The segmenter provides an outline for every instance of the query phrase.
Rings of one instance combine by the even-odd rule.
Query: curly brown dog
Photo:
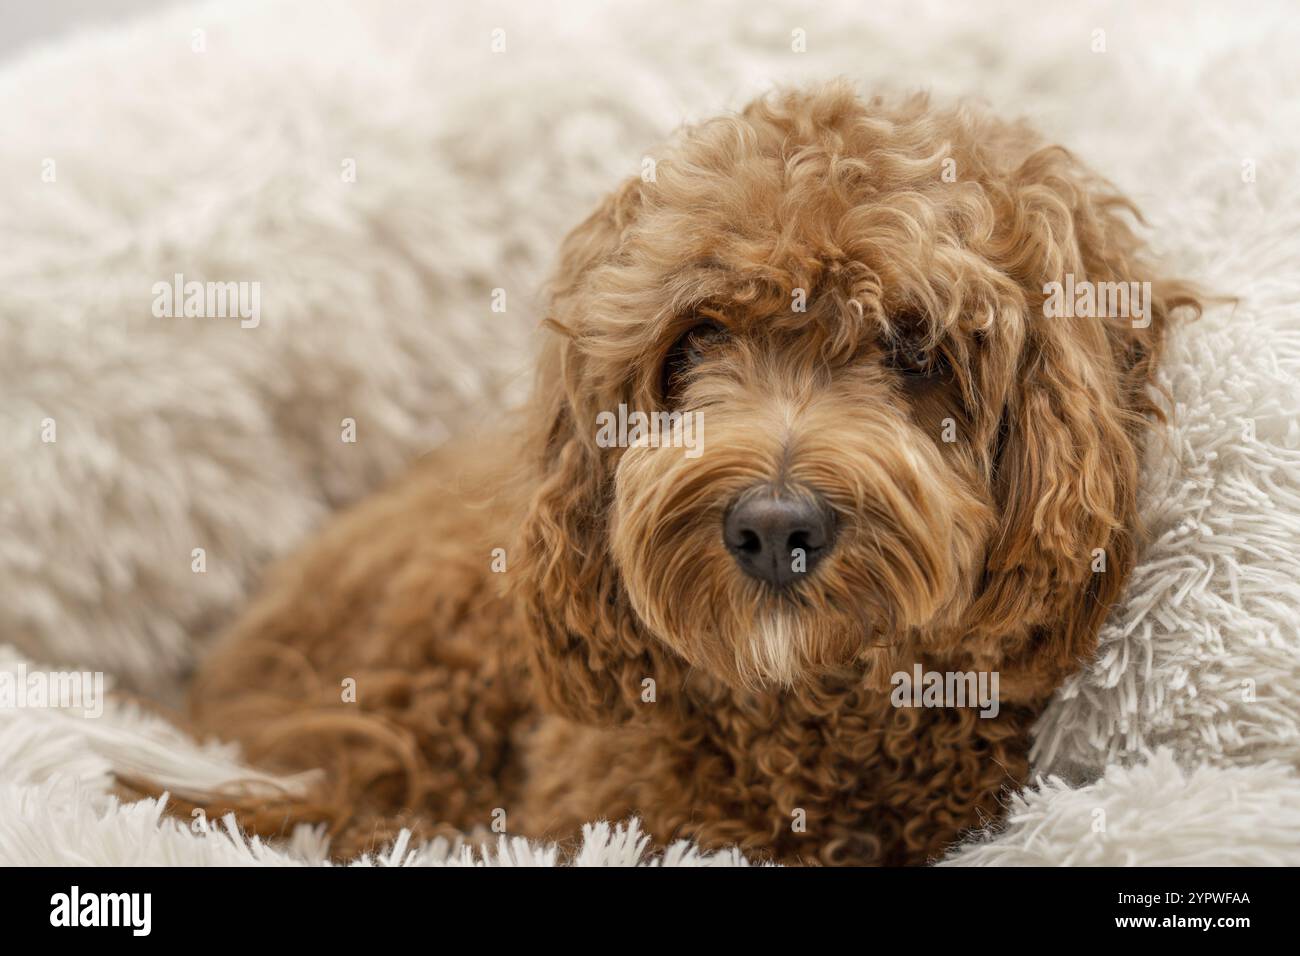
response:
[[[1156,405],[1150,387],[1171,311],[1198,308],[1189,286],[1153,275],[1130,224],[1132,206],[1060,148],[972,107],[936,108],[924,97],[864,101],[843,83],[774,95],[680,133],[647,174],[627,181],[566,239],[549,297],[546,340],[526,424],[438,451],[395,487],[348,512],[270,578],[259,600],[205,663],[192,698],[200,727],[245,745],[252,760],[274,769],[326,768],[324,785],[305,797],[234,800],[249,827],[273,833],[298,820],[329,820],[340,855],[379,844],[404,825],[424,834],[484,827],[537,837],[570,838],[586,820],[639,816],[659,843],[690,837],[709,847],[737,845],[758,859],[846,864],[924,862],[999,812],[999,793],[1024,781],[1030,724],[1060,680],[1093,652],[1098,628],[1134,565],[1139,452]],[[895,706],[896,673],[997,674],[996,717],[969,706]],[[1125,314],[1052,314],[1053,283],[1134,295]],[[611,443],[610,417],[650,413]]]

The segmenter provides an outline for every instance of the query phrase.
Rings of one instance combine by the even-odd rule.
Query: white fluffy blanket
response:
[[[0,646],[0,672],[27,661],[110,671],[127,687],[172,699],[209,635],[235,613],[267,561],[293,547],[327,514],[519,392],[537,314],[535,294],[560,236],[674,124],[741,103],[775,82],[849,74],[866,86],[929,87],[941,96],[980,95],[1002,112],[1022,114],[1109,175],[1138,201],[1170,266],[1240,299],[1177,335],[1164,373],[1175,402],[1168,431],[1152,446],[1143,493],[1151,537],[1126,599],[1105,628],[1098,660],[1063,689],[1039,725],[1035,753],[1040,783],[1009,799],[1006,823],[954,851],[945,863],[1300,864],[1300,212],[1300,125],[1281,120],[1300,98],[1300,74],[1291,67],[1300,29],[1277,8],[1032,4],[718,4],[652,0],[616,6],[242,2],[183,9],[34,53],[0,71],[0,236],[0,437]],[[162,720],[112,700],[98,719],[64,708],[0,708],[0,863],[311,863],[323,858],[320,836],[304,829],[286,847],[268,848],[220,825],[186,827],[162,816],[152,800],[122,806],[108,793],[114,769],[190,786],[247,774],[232,749],[192,742]],[[151,287],[178,272],[199,279],[261,281],[262,325],[151,316]],[[556,863],[556,849],[504,838],[481,849],[400,843],[369,863]],[[684,845],[653,858],[637,829],[591,826],[578,863],[735,864],[736,854],[703,855]],[[342,419],[355,419],[358,442],[340,442]],[[492,311],[492,289],[506,289],[507,312]],[[192,549],[205,549],[206,572],[192,571]]]

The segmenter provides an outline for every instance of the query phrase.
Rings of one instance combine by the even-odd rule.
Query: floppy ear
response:
[[[1064,150],[1048,149],[1032,155],[1018,170],[1017,208],[1005,220],[1016,224],[1004,247],[1018,250],[1013,269],[1030,292],[1017,357],[1003,366],[1000,375],[1011,383],[1003,406],[1000,441],[991,479],[1002,519],[986,561],[983,588],[973,608],[976,641],[987,653],[998,643],[1004,696],[1028,700],[1048,695],[1062,677],[1095,653],[1097,633],[1133,568],[1139,523],[1136,499],[1141,451],[1150,415],[1160,416],[1151,394],[1152,379],[1171,311],[1179,307],[1199,308],[1191,285],[1155,277],[1140,255],[1140,243],[1124,218],[1132,205],[1086,174]],[[1148,290],[1144,313],[1103,317],[1049,317],[1044,307],[1049,282],[1065,282],[1068,273],[1075,283],[1138,283]]]
[[[1045,693],[1094,651],[1097,631],[1133,566],[1138,458],[1136,439],[1114,397],[1116,381],[1103,360],[1054,332],[1031,333],[1030,354],[1005,408],[1000,452],[994,466],[993,486],[1001,520],[986,561],[983,589],[973,611],[979,631],[1001,656],[1002,686],[1009,698]]]
[[[614,251],[637,202],[637,180],[629,180],[568,236],[561,250],[560,267],[552,283],[551,334],[540,363],[533,404],[530,492],[516,543],[512,590],[522,608],[531,669],[549,707],[569,718],[591,724],[617,723],[654,709],[641,701],[646,678],[656,681],[656,699],[683,675],[676,656],[645,635],[626,597],[608,549],[608,524],[613,484],[613,462],[594,442],[596,401],[583,377],[583,356],[574,340],[581,328],[584,277]]]

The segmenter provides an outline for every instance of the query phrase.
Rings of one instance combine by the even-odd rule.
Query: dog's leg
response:
[[[203,733],[241,742],[251,762],[269,770],[325,769],[323,785],[306,795],[254,798],[236,791],[202,801],[213,813],[232,806],[246,826],[271,835],[291,823],[314,819],[329,822],[338,855],[381,844],[404,825],[427,835],[445,829],[499,828],[520,774],[519,745],[531,717],[526,670],[508,650],[515,625],[507,604],[499,597],[492,549],[508,545],[507,531],[495,527],[505,509],[480,499],[487,479],[462,467],[463,455],[444,454],[425,463],[400,484],[338,518],[314,542],[270,577],[259,598],[204,663],[191,692],[194,721]]]

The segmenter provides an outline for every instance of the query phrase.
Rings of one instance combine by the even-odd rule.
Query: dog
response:
[[[1161,408],[1154,377],[1168,326],[1200,306],[1190,283],[1157,275],[1137,234],[1135,207],[1066,151],[976,105],[936,106],[924,95],[865,98],[845,81],[767,94],[742,110],[681,130],[642,175],[628,179],[564,240],[550,287],[533,399],[515,422],[433,452],[396,485],[345,513],[271,575],[258,599],[207,658],[193,686],[193,720],[202,731],[242,743],[253,762],[274,770],[324,769],[307,793],[207,793],[203,806],[235,809],[245,826],[272,835],[299,821],[326,821],[339,856],[379,846],[404,826],[423,836],[480,831],[569,841],[587,820],[639,817],[658,845],[685,838],[780,863],[917,864],[933,860],[969,831],[999,817],[1000,794],[1025,782],[1030,727],[1056,686],[1094,652],[1098,627],[1123,590],[1141,533],[1136,498],[1142,449]],[[1117,309],[1102,294],[1060,316],[1047,305],[1068,280],[1074,289],[1131,289],[1144,301]],[[995,707],[946,699],[944,675],[994,677]],[[909,675],[939,675],[938,685],[899,693]]]

